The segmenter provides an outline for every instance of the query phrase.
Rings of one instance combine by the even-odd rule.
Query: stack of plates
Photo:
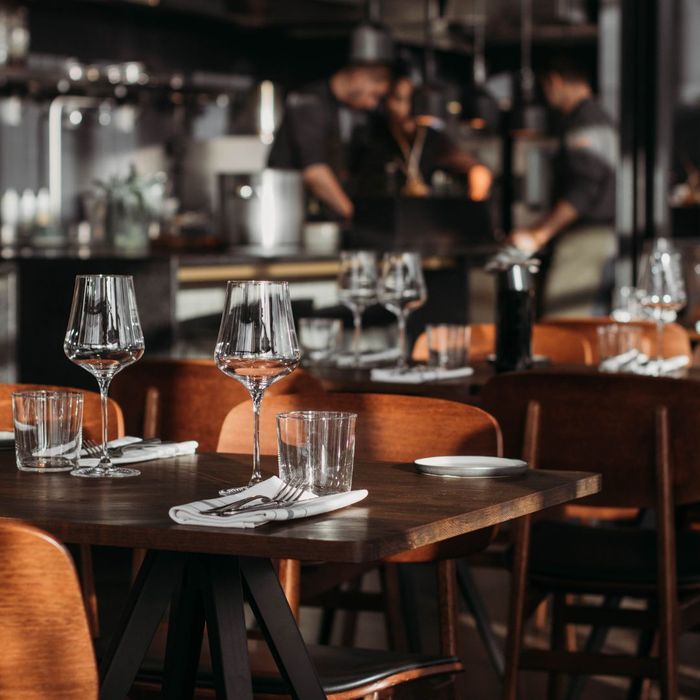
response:
[[[521,460],[482,456],[439,456],[415,460],[419,473],[435,476],[452,477],[510,477],[523,474],[527,469],[527,463]]]

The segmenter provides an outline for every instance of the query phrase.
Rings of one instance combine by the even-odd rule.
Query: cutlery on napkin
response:
[[[281,505],[271,504],[264,507],[256,504],[254,508],[246,509],[244,505],[241,510],[224,516],[213,514],[206,515],[202,511],[226,505],[233,507],[239,501],[258,495],[272,498],[285,484],[278,477],[273,476],[253,486],[233,495],[197,501],[171,508],[169,512],[171,519],[180,524],[240,528],[253,528],[268,522],[309,517],[337,510],[363,500],[368,494],[367,490],[357,490],[325,496],[317,496],[306,490],[297,501]]]
[[[399,357],[399,352],[398,348],[390,348],[385,350],[366,352],[361,353],[359,357],[359,362],[360,366],[367,367],[373,364],[381,362],[395,361]],[[351,354],[341,354],[336,359],[336,365],[340,368],[351,368],[355,366],[355,355]]]
[[[192,454],[196,452],[198,445],[197,441],[188,441],[176,443],[143,443],[141,438],[127,436],[108,442],[108,450],[112,448],[126,448],[121,456],[110,457],[113,464],[128,464]],[[79,462],[81,466],[96,466],[99,462],[99,456],[81,456]]]
[[[451,369],[447,369],[435,367],[424,367],[420,366],[410,368],[406,370],[402,370],[395,368],[380,368],[372,369],[370,373],[370,377],[372,381],[383,382],[416,384],[426,382],[458,378],[470,376],[474,373],[473,367],[464,367]]]

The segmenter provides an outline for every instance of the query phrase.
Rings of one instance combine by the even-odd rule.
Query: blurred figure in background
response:
[[[352,168],[355,185],[354,191],[359,194],[380,192],[391,193],[396,189],[406,196],[428,196],[431,191],[430,183],[435,172],[440,170],[452,175],[465,176],[467,180],[467,193],[474,201],[488,198],[492,180],[491,172],[458,146],[441,130],[417,123],[413,113],[412,105],[414,86],[408,70],[401,68],[396,73],[384,102],[383,109],[372,116],[366,128],[360,129],[354,141]]]
[[[344,187],[347,176],[347,160],[346,151],[352,129],[352,117],[347,110],[374,110],[388,91],[391,73],[388,65],[380,64],[350,65],[334,73],[328,80],[312,84],[288,96],[284,116],[268,158],[268,168],[300,170],[308,191],[328,208],[333,218],[352,219],[354,207]]]
[[[526,252],[534,254],[547,248],[551,255],[544,284],[543,310],[545,315],[581,316],[607,313],[612,282],[612,262],[617,250],[614,227],[615,209],[615,173],[618,151],[618,139],[615,126],[594,97],[589,79],[584,69],[564,55],[552,59],[541,75],[543,91],[550,106],[562,115],[559,152],[556,164],[554,206],[536,225],[512,231],[507,242]]]

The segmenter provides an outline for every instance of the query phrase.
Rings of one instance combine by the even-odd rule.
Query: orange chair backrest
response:
[[[354,393],[329,393],[325,395],[279,395],[263,400],[260,425],[261,453],[266,454],[277,454],[276,417],[277,413],[298,410],[319,410],[350,411],[358,414],[356,426],[356,458],[367,461],[409,462],[421,457],[443,455],[499,455],[501,448],[500,430],[495,420],[483,410],[470,405],[440,399],[412,396]],[[250,453],[252,449],[252,410],[250,406],[239,405],[228,414],[222,429],[217,451],[233,453]]]
[[[211,360],[197,359],[145,359],[116,376],[110,393],[122,406],[125,412],[128,434],[143,435],[145,423],[155,422],[153,434],[167,440],[197,440],[201,452],[215,451],[223,421],[229,411],[237,404],[250,401],[250,395],[243,385],[222,373]],[[323,392],[322,384],[302,370],[297,370],[268,388],[266,394],[302,392]],[[155,421],[148,420],[146,396],[150,388],[157,391]]]
[[[506,456],[521,457],[529,402],[537,402],[540,412],[537,439],[537,468],[597,472],[602,474],[602,493],[576,503],[595,506],[619,508],[655,507],[656,501],[657,412],[660,407],[667,407],[670,430],[670,453],[678,503],[700,501],[700,394],[696,381],[624,375],[569,373],[542,370],[496,376],[483,387],[480,404],[497,419],[503,432]]]
[[[7,431],[13,430],[12,403],[11,399],[12,393],[22,391],[47,390],[69,390],[83,393],[83,436],[98,442],[102,440],[101,425],[101,399],[99,393],[74,388],[49,385],[25,384],[0,384],[0,430]],[[124,417],[119,404],[110,397],[108,405],[108,415],[109,437],[113,439],[124,435]]]
[[[593,363],[593,354],[591,346],[588,340],[575,333],[552,326],[543,326],[536,323],[533,327],[532,348],[533,354],[549,357],[554,363],[563,364],[583,364],[588,365]],[[484,360],[495,351],[495,340],[496,332],[494,324],[470,324],[470,358],[477,361]],[[414,346],[412,356],[414,361],[427,361],[428,355],[427,333],[422,333],[417,339]]]
[[[0,697],[27,700],[96,700],[98,693],[98,679],[94,654],[78,580],[71,560],[65,549],[48,534],[20,522],[2,522],[0,526],[0,620]]]
[[[599,326],[619,323],[610,317],[582,317],[578,318],[562,318],[542,319],[541,324],[549,327],[563,329],[575,333],[589,341],[593,353],[593,361],[596,365],[600,360],[597,332]],[[667,323],[665,327],[663,341],[663,357],[686,356],[692,363],[692,353],[690,341],[687,331],[678,323]],[[632,321],[631,325],[640,327],[642,331],[644,350],[647,354],[656,355],[657,348],[656,325],[650,321]]]

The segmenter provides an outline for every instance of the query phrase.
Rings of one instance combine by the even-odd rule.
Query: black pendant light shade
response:
[[[395,49],[393,40],[387,30],[380,24],[368,22],[363,22],[354,29],[351,35],[348,61],[349,65],[370,65],[374,64],[389,65],[395,61]]]

